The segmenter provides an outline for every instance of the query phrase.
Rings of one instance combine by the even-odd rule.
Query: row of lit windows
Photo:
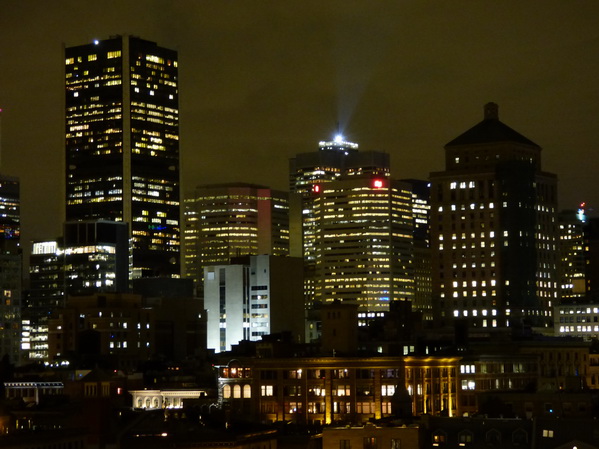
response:
[[[599,313],[599,308],[595,307],[591,308],[592,307],[587,307],[579,308],[581,307],[577,308],[561,308],[560,307],[559,314],[578,314],[589,313],[587,314],[594,313]]]
[[[471,210],[475,210],[477,207],[477,203],[470,203],[468,206],[464,204],[459,205],[453,204],[450,205],[449,208],[452,211],[460,210],[463,211],[467,209],[468,208]],[[479,203],[478,206],[479,209],[485,209],[485,204],[483,203]],[[490,209],[494,209],[494,202],[493,204],[492,202],[488,204],[487,208]],[[444,206],[439,206],[438,208],[438,212],[443,212],[444,210]]]
[[[561,333],[570,332],[599,332],[599,326],[595,325],[595,326],[576,325],[578,326],[560,326],[560,329],[559,327]]]
[[[478,291],[474,291],[470,292],[465,290],[461,292],[461,296],[465,297],[469,296],[476,297],[478,296]],[[453,291],[452,296],[453,298],[457,298],[460,296],[460,292],[458,291]],[[486,297],[487,295],[487,291],[482,289],[480,293],[482,297]],[[496,292],[497,291],[493,290],[490,292],[490,296],[496,296]],[[440,296],[441,298],[445,298],[445,293],[441,291]]]
[[[79,63],[83,62],[83,56],[78,56],[77,58],[73,57],[69,58],[66,58],[65,63],[65,65],[70,65],[75,63],[76,60]],[[107,59],[111,59],[116,58],[121,56],[121,52],[122,51],[119,50],[115,51],[109,51],[106,55]],[[97,54],[88,54],[87,57],[87,61],[94,61],[98,59]]]

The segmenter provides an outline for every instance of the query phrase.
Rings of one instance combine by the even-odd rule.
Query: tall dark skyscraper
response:
[[[162,275],[178,276],[180,272],[180,186],[179,163],[178,74],[177,53],[136,37],[117,36],[107,39],[65,49],[66,124],[66,221],[110,220],[128,223],[131,242],[130,278]]]
[[[446,171],[431,173],[431,236],[433,244],[433,298],[437,324],[448,324],[455,319],[468,321],[470,325],[483,328],[502,328],[523,325],[548,326],[552,320],[552,311],[558,300],[558,266],[557,177],[541,170],[541,147],[500,121],[497,104],[489,103],[484,107],[484,119],[445,146]]]

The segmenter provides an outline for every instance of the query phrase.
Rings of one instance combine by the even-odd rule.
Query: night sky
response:
[[[21,177],[23,239],[58,237],[63,216],[63,46],[79,45],[118,34],[133,34],[179,52],[182,176],[185,191],[198,184],[234,181],[259,183],[287,190],[288,158],[300,152],[316,151],[318,141],[332,137],[338,121],[348,139],[359,143],[362,150],[379,150],[391,153],[393,177],[427,178],[430,172],[444,169],[443,145],[482,119],[483,105],[491,100],[499,104],[500,120],[543,147],[543,170],[559,174],[560,209],[575,208],[580,200],[599,210],[599,1],[505,0],[500,2],[464,1],[218,0],[128,1],[0,1],[0,94],[2,146],[0,172]]]

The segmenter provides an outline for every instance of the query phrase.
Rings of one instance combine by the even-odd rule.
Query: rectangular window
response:
[[[344,439],[340,440],[339,441],[339,449],[351,449],[351,447],[350,440]]]
[[[377,449],[377,438],[375,437],[364,437],[363,442],[363,449]]]

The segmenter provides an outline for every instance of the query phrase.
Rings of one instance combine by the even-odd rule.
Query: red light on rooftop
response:
[[[372,182],[372,187],[377,188],[383,188],[384,186],[383,180],[379,179],[374,179]]]

